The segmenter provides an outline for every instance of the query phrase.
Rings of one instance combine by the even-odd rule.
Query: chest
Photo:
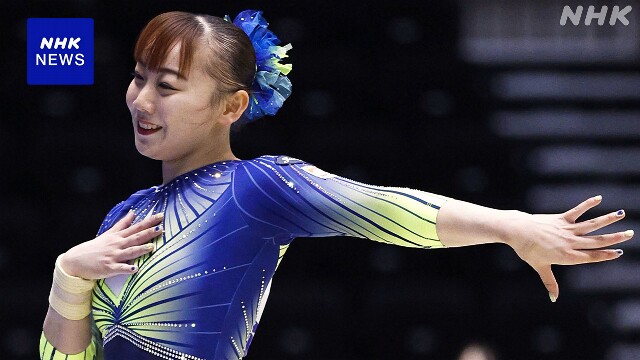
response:
[[[182,263],[183,268],[201,261],[215,259],[223,255],[231,260],[242,246],[238,246],[243,240],[237,236],[247,225],[232,199],[232,195],[227,186],[209,187],[195,190],[208,193],[195,195],[190,187],[174,189],[171,191],[157,192],[135,204],[133,208],[137,215],[133,223],[135,224],[162,211],[165,215],[163,222],[164,233],[153,239],[154,251],[127,262],[131,264],[135,264],[139,270],[138,274],[128,275],[117,275],[103,280],[103,282],[113,297],[120,298],[127,284],[131,279],[142,277],[145,272],[152,272],[147,268],[154,268],[153,273],[159,272],[159,268],[175,267],[176,262]],[[232,243],[219,241],[230,236],[237,240]],[[223,259],[216,259],[217,262],[224,263]]]
[[[142,322],[137,320],[147,319],[144,323],[165,323],[173,317],[189,318],[191,309],[208,309],[215,315],[212,319],[220,316],[216,311],[226,314],[224,304],[228,304],[246,279],[255,277],[256,284],[247,287],[246,292],[259,292],[267,280],[268,269],[274,269],[278,258],[278,249],[273,243],[252,231],[234,202],[221,196],[221,201],[208,208],[191,221],[164,233],[155,239],[156,250],[133,261],[139,268],[134,275],[120,276],[98,281],[94,295],[94,318],[99,328],[105,329],[116,324],[131,326]],[[167,211],[164,222],[173,221],[173,214]]]

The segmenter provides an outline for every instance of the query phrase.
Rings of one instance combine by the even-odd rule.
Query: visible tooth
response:
[[[142,127],[144,129],[158,129],[159,127],[159,126],[151,124],[147,124],[139,123],[140,127]]]

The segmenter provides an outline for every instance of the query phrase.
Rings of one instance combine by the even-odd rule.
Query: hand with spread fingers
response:
[[[455,247],[499,242],[506,243],[514,249],[516,254],[536,270],[548,291],[551,301],[555,302],[559,295],[559,287],[550,266],[554,264],[565,265],[582,264],[616,259],[622,255],[622,250],[606,248],[630,239],[633,235],[633,230],[599,235],[588,235],[591,233],[624,218],[625,214],[622,210],[587,220],[576,222],[586,211],[601,203],[603,197],[598,195],[584,201],[572,209],[560,214],[534,214],[513,210],[498,210],[454,199],[449,200],[441,207],[437,222],[437,231],[443,244],[448,247]]]
[[[559,294],[559,287],[551,268],[552,264],[565,265],[574,265],[605,261],[616,259],[622,255],[622,249],[604,249],[628,240],[634,235],[633,230],[599,235],[588,235],[591,233],[624,218],[625,212],[621,210],[594,218],[577,222],[577,219],[590,209],[600,204],[602,200],[602,196],[595,196],[584,201],[575,207],[561,214],[527,214],[513,219],[508,223],[506,235],[504,241],[511,246],[521,258],[537,271],[549,294],[551,301],[555,302]]]
[[[153,250],[153,245],[150,241],[163,232],[163,213],[158,213],[132,225],[135,216],[132,210],[109,229],[94,239],[80,244],[70,249],[61,256],[60,264],[64,271],[70,275],[86,279],[101,279],[120,274],[130,274],[136,272],[137,268],[127,262]]]

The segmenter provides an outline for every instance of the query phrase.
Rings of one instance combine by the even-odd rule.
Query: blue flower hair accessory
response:
[[[292,87],[290,80],[286,76],[292,69],[292,64],[281,64],[280,60],[288,56],[286,52],[292,48],[291,44],[279,47],[280,41],[273,32],[267,29],[268,24],[262,15],[263,11],[251,10],[246,10],[239,13],[233,20],[233,24],[239,27],[247,34],[253,45],[256,57],[256,75],[254,79],[248,107],[243,116],[250,121],[257,119],[265,115],[275,115],[291,93]],[[227,14],[224,19],[231,22],[230,18]]]

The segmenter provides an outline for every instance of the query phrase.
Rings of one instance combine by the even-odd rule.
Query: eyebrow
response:
[[[172,74],[183,80],[187,80],[188,79],[184,76],[183,76],[177,71],[176,70],[163,67],[162,67],[158,69],[158,72],[167,73]],[[137,62],[142,66],[146,68],[147,67],[146,64],[140,61]]]

